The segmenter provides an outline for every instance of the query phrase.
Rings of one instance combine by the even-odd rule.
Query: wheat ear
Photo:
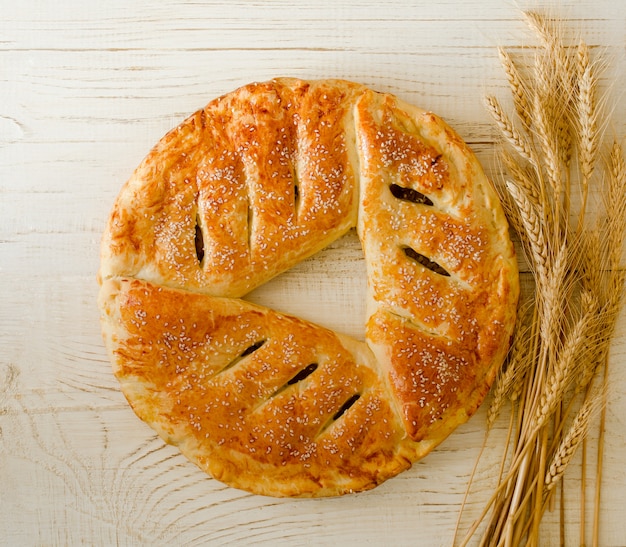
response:
[[[544,425],[547,419],[554,411],[568,386],[575,384],[578,375],[585,363],[580,357],[585,351],[588,340],[587,336],[589,329],[595,318],[595,306],[585,306],[581,316],[567,335],[545,384],[536,413],[533,429],[538,429]]]
[[[582,201],[580,212],[581,217],[585,212],[589,183],[594,170],[600,134],[598,130],[596,102],[596,94],[597,80],[593,66],[590,61],[588,45],[582,40],[578,47],[577,59],[578,89],[576,107],[578,126],[578,143],[579,165],[581,175]],[[582,217],[578,222],[582,224]]]
[[[545,279],[547,269],[548,257],[546,237],[541,219],[536,209],[525,194],[518,185],[511,181],[507,181],[506,186],[509,193],[519,211],[520,220],[524,230],[521,234],[530,249],[532,262],[536,273],[536,278]]]
[[[504,49],[499,46],[498,52],[501,63],[507,76],[513,99],[515,109],[518,116],[523,123],[527,130],[532,126],[532,122],[530,106],[528,100],[528,91],[519,71],[510,54]]]
[[[486,104],[488,109],[504,137],[511,146],[525,159],[535,165],[538,163],[529,141],[518,129],[502,108],[498,100],[493,96],[486,96]]]
[[[553,489],[562,478],[566,468],[570,462],[576,451],[588,432],[590,420],[595,413],[597,413],[602,404],[602,400],[600,396],[587,398],[579,410],[571,425],[569,430],[560,443],[551,461],[544,480],[545,490],[546,494]]]

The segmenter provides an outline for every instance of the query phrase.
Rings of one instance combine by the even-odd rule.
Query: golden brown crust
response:
[[[401,407],[406,431],[412,439],[419,440],[431,432],[434,421],[465,421],[466,417],[453,417],[460,409],[469,417],[477,408],[503,359],[514,318],[518,293],[516,265],[506,231],[506,222],[477,160],[465,145],[444,122],[433,114],[402,103],[393,97],[367,91],[357,103],[357,121],[361,159],[361,209],[359,213],[359,230],[368,268],[369,294],[369,317],[366,336],[381,365],[389,370],[395,397]],[[398,198],[398,190],[392,191],[392,185],[418,192],[426,198],[417,202]]]
[[[345,233],[356,223],[358,187],[354,163],[352,106],[361,87],[356,84],[330,81],[308,82],[287,79],[246,86],[213,101],[165,136],[138,168],[118,197],[105,234],[100,276],[119,275],[134,276],[164,285],[224,296],[239,297],[305,258],[320,250]],[[201,233],[205,260],[199,260],[195,250],[196,226]]]
[[[508,347],[519,289],[516,262],[502,210],[476,159],[459,137],[437,116],[347,81],[281,79],[246,86],[210,103],[163,138],[137,169],[118,197],[103,238],[99,298],[105,341],[124,394],[138,415],[209,474],[230,485],[261,494],[279,496],[330,496],[371,488],[412,465],[472,415],[485,396]],[[312,254],[356,225],[368,267],[368,315],[365,344],[312,324],[239,300],[240,296]]]
[[[333,332],[240,300],[208,296],[159,287],[130,277],[105,280],[102,293],[103,329],[116,375],[128,400],[139,416],[208,472],[224,482],[263,494],[291,496],[335,495],[371,488],[409,465],[396,451],[405,433],[392,407],[370,352],[364,344],[354,341],[348,349]],[[334,418],[345,403],[359,396],[346,414]],[[300,373],[309,367],[310,375]]]

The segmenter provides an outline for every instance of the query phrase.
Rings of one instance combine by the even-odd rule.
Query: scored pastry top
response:
[[[358,168],[354,145],[353,106],[363,86],[346,82],[283,80],[247,86],[210,103],[168,134],[152,151],[133,175],[117,200],[106,236],[101,267],[102,275],[131,275],[174,287],[191,289],[222,296],[239,297],[303,259],[317,252],[355,226],[358,206]]]
[[[471,416],[484,398],[508,349],[519,291],[517,263],[501,207],[475,156],[451,128],[434,114],[358,84],[337,80],[305,81],[285,78],[245,86],[213,101],[166,135],[147,156],[120,192],[104,234],[99,277],[103,332],[116,375],[134,411],[201,468],[225,483],[257,493],[280,496],[327,496],[371,488],[410,466]],[[312,324],[241,300],[246,293],[320,250],[355,226],[363,247],[368,275],[366,342],[357,341]]]

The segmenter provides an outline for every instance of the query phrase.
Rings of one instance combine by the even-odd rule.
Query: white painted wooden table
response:
[[[134,416],[118,389],[102,345],[96,305],[99,238],[118,189],[151,146],[169,129],[214,97],[250,81],[286,75],[308,78],[339,77],[358,81],[438,112],[472,145],[490,174],[494,168],[494,130],[481,103],[487,91],[504,95],[506,83],[497,58],[496,45],[514,48],[530,39],[514,2],[496,0],[446,1],[323,0],[305,4],[292,1],[70,1],[0,1],[0,545],[219,545],[223,544],[346,545],[449,545],[467,482],[484,434],[484,409],[425,460],[371,492],[337,499],[277,500],[240,493],[206,477]],[[252,300],[302,316],[343,332],[363,337],[365,273],[358,240],[351,235],[250,295]],[[621,319],[613,351],[613,379],[607,425],[605,476],[601,537],[603,545],[626,545],[626,319]],[[621,0],[519,2],[520,8],[544,6],[570,19],[592,46],[603,45],[612,61],[609,72],[621,92],[614,123],[617,133],[625,135],[626,4]],[[466,527],[491,492],[504,425],[490,439],[463,522]],[[577,545],[578,487],[568,484],[567,527],[570,544]],[[545,516],[544,545],[558,543],[557,515]]]

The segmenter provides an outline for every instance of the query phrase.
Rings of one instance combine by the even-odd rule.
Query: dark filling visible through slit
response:
[[[243,357],[247,356],[251,354],[260,348],[265,343],[265,339],[260,341],[250,346],[245,350],[242,352],[241,357]]]
[[[204,257],[204,244],[202,231],[200,225],[199,220],[200,219],[196,218],[195,231],[195,248],[197,259],[201,263]]]
[[[292,378],[287,382],[287,385],[292,385],[298,383],[306,378],[315,371],[318,367],[318,363],[312,363],[299,372]]]
[[[271,397],[272,399],[281,393],[288,387],[296,384],[302,381],[312,374],[318,367],[318,363],[312,363],[308,365],[308,366],[301,370],[286,383],[273,393]]]
[[[435,262],[424,256],[420,254],[413,249],[409,247],[404,247],[403,250],[406,256],[414,260],[426,268],[440,275],[445,276],[451,276],[445,269]]]
[[[433,202],[425,195],[411,188],[403,187],[399,185],[395,184],[391,184],[389,188],[393,196],[399,199],[410,202],[432,206]]]
[[[292,170],[293,189],[294,193],[294,213],[297,219],[299,213],[300,203],[300,190],[299,186],[300,184],[296,170],[294,165],[294,167]]]
[[[350,397],[347,401],[345,401],[338,411],[333,415],[333,420],[338,420],[347,410],[353,406],[360,397],[360,394],[355,394]]]
[[[241,360],[255,352],[265,344],[265,340],[261,340],[248,347],[238,356],[231,361],[231,362],[218,372],[218,374],[223,373],[238,364]]]
[[[253,211],[252,207],[248,204],[247,219],[247,235],[248,247],[251,248],[252,246],[252,238],[253,234],[252,233],[253,229],[252,225],[253,221]]]

